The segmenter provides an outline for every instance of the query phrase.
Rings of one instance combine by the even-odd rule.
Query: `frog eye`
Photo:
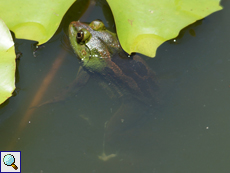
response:
[[[84,32],[81,30],[77,32],[77,34],[76,38],[78,43],[79,43],[83,40],[84,36]]]
[[[106,29],[104,23],[100,20],[99,19],[97,20],[92,21],[89,25],[92,29],[96,31],[101,30],[105,30]]]
[[[76,37],[77,43],[81,43],[86,41],[90,38],[91,34],[89,31],[83,28],[84,29],[79,30],[77,33]]]

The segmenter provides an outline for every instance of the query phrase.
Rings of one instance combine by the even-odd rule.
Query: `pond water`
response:
[[[16,84],[17,88],[14,96],[0,106],[0,150],[8,150],[22,151],[22,172],[27,173],[75,172],[88,173],[125,173],[129,172],[136,173],[142,172],[163,173],[184,173],[205,172],[214,173],[218,172],[229,173],[230,147],[230,60],[229,41],[229,13],[230,2],[226,0],[222,2],[224,10],[215,13],[202,20],[184,29],[176,39],[167,42],[160,46],[154,59],[142,56],[157,75],[160,88],[158,94],[159,105],[155,105],[150,117],[143,118],[141,122],[132,126],[129,130],[109,140],[104,139],[105,129],[105,123],[119,107],[119,101],[109,98],[103,90],[97,85],[97,81],[91,80],[78,94],[63,102],[48,105],[38,108],[31,108],[34,104],[43,102],[53,97],[74,80],[80,65],[68,42],[67,31],[68,25],[71,21],[78,20],[89,22],[95,19],[101,19],[110,30],[115,31],[115,27],[112,15],[107,4],[103,0],[82,15],[77,1],[65,16],[61,25],[53,38],[42,47],[33,54],[35,42],[23,40],[16,40],[16,51],[23,53],[21,60],[17,61]],[[99,160],[98,156],[102,155],[103,150],[107,156],[114,153],[114,157],[106,161]],[[83,14],[85,8],[80,8]]]

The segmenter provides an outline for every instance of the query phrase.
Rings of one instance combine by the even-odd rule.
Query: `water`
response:
[[[58,103],[35,109],[30,108],[35,96],[41,87],[43,81],[50,72],[54,63],[58,64],[56,60],[62,61],[45,93],[42,97],[41,102],[51,98],[57,94],[75,78],[79,67],[79,62],[69,46],[66,37],[68,23],[73,20],[78,20],[80,15],[74,7],[67,13],[62,24],[53,38],[36,52],[36,57],[32,56],[35,42],[22,40],[16,40],[16,50],[23,53],[21,60],[17,62],[17,89],[14,96],[3,104],[0,109],[0,150],[22,150],[22,169],[24,173],[69,172],[104,173],[130,172],[134,173],[145,172],[161,173],[170,172],[174,173],[191,172],[218,172],[225,173],[229,172],[230,167],[228,162],[230,154],[229,146],[230,120],[229,116],[230,88],[230,77],[229,28],[229,13],[227,9],[230,5],[229,1],[223,1],[224,10],[213,14],[201,21],[186,28],[176,40],[164,43],[157,51],[157,55],[154,59],[144,58],[157,75],[160,87],[159,98],[161,104],[154,109],[154,116],[137,127],[133,127],[128,134],[121,134],[122,138],[114,139],[113,143],[105,143],[105,153],[108,155],[113,153],[117,156],[105,162],[97,158],[103,151],[104,124],[119,106],[118,101],[110,99],[94,80],[90,81],[80,93],[63,103]],[[99,18],[106,23],[110,30],[115,30],[111,14],[105,4],[94,6],[91,12],[81,17],[87,22]],[[189,34],[195,32],[195,37]],[[106,18],[102,12],[106,11]]]

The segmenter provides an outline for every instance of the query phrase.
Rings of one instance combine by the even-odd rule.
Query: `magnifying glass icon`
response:
[[[16,171],[18,168],[14,163],[15,163],[15,159],[13,155],[9,154],[8,154],[4,156],[3,160],[4,164],[8,166],[12,166]]]

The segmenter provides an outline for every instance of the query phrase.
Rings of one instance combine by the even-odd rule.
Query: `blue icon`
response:
[[[8,154],[4,156],[3,160],[4,164],[8,166],[12,166],[16,171],[18,168],[14,163],[15,163],[15,159],[13,155],[9,154]]]

